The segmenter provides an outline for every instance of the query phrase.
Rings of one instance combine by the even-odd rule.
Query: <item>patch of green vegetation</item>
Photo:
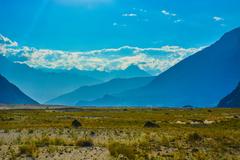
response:
[[[120,158],[126,158],[130,160],[134,160],[136,157],[135,153],[134,146],[129,145],[117,142],[112,142],[114,143],[109,144],[108,148],[110,152],[110,153],[113,157]]]
[[[201,136],[197,133],[191,133],[190,135],[189,133],[187,140],[189,141],[187,142],[194,143],[199,142],[203,140],[203,137]]]
[[[22,155],[23,154],[29,157],[36,157],[37,155],[38,150],[36,145],[32,144],[27,144],[19,146],[19,154]]]
[[[139,159],[149,160],[154,159],[240,159],[240,109],[160,109],[136,108],[120,109],[114,108],[106,109],[102,108],[96,109],[86,108],[73,110],[70,111],[66,109],[30,110],[2,110],[0,113],[0,127],[1,133],[0,148],[12,146],[17,146],[22,154],[35,156],[40,151],[45,150],[50,153],[65,152],[65,148],[71,147],[81,149],[89,149],[75,147],[91,147],[91,149],[98,147],[105,147],[109,149],[111,155],[116,158]],[[71,127],[74,120],[81,122],[81,128]],[[4,139],[11,136],[10,141]],[[145,127],[146,122],[151,122]]]

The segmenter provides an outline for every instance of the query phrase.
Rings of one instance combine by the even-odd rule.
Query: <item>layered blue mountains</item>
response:
[[[216,106],[221,98],[225,97],[228,94],[236,87],[240,79],[240,27],[225,34],[217,42],[184,60],[158,76],[147,85],[139,88],[123,92],[118,94],[105,96],[103,98],[97,99],[91,102],[86,102],[80,101],[77,105],[98,106],[138,106],[162,106],[169,107],[189,105],[199,107],[207,107]]]
[[[111,80],[107,82],[95,85],[89,86],[84,86],[77,89],[71,92],[55,98],[47,102],[47,104],[64,105],[74,106],[81,101],[92,101],[96,99],[101,98],[106,95],[115,94],[126,91],[126,90],[135,89],[146,85],[151,82],[154,78],[155,77],[136,77],[138,78],[120,79],[121,78]]]
[[[33,68],[25,64],[16,63],[4,56],[0,56],[0,104],[38,104],[76,106],[104,106],[109,107],[113,106],[146,107],[180,107],[188,105],[196,107],[240,107],[239,87],[240,77],[240,27],[233,30],[224,34],[218,41],[202,50],[186,58],[157,76],[153,76],[135,65],[131,65],[124,70],[114,70],[109,72],[101,71],[84,71],[76,69],[66,70],[46,70]]]
[[[32,68],[25,64],[14,63],[5,57],[0,55],[0,62],[1,66],[0,69],[0,73],[4,76],[10,81],[19,87],[22,91],[36,100],[41,103],[45,103],[51,99],[66,93],[74,90],[82,86],[89,85],[98,84],[114,78],[127,78],[143,76],[149,76],[149,74],[135,66],[129,66],[126,70],[108,72],[94,71],[82,71],[74,69],[70,70],[43,70]]]

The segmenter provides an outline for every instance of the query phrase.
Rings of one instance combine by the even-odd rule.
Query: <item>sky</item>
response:
[[[193,54],[216,41],[226,32],[232,29],[240,26],[240,13],[239,8],[240,4],[240,0],[203,0],[199,1],[187,0],[97,0],[5,0],[0,0],[0,53],[19,63],[25,63],[32,67],[41,68],[59,68],[70,69],[74,67],[83,70],[107,70],[124,69],[129,65],[134,64],[147,71],[154,74],[162,72],[183,59]]]

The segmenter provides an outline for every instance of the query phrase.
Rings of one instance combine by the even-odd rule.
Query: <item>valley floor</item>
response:
[[[130,159],[175,160],[192,159],[201,160],[210,159],[217,160],[222,159],[231,160],[240,159],[240,109],[144,109],[138,108],[118,109],[110,108],[106,109],[102,108],[95,108],[90,109],[86,108],[79,109],[73,108],[69,109],[59,108],[49,108],[41,109],[37,107],[34,109],[17,109],[18,108],[11,109],[7,106],[2,106],[0,112],[0,159],[58,159],[75,160],[84,159],[95,160]],[[71,124],[76,119],[80,124]]]

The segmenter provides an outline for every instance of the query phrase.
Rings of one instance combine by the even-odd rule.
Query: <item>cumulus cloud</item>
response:
[[[80,70],[95,70],[108,71],[115,70],[124,69],[133,64],[138,66],[146,71],[153,73],[159,73],[164,71],[170,67],[174,65],[185,58],[201,50],[203,48],[185,48],[178,46],[164,46],[157,48],[145,48],[129,46],[124,46],[117,48],[108,48],[96,50],[73,52],[58,50],[42,49],[38,49],[31,47],[23,46],[19,46],[18,44],[3,36],[0,36],[0,54],[9,57],[14,57],[17,63],[23,63],[35,68],[55,68],[68,69],[77,68]]]
[[[121,15],[124,17],[136,17],[138,15],[134,13],[125,13]]]
[[[173,22],[175,23],[179,23],[184,21],[182,19],[178,19]]]
[[[168,12],[167,10],[162,10],[161,13],[166,16],[173,16],[173,17],[177,16],[177,14]]]
[[[223,21],[225,20],[221,17],[215,16],[213,18],[214,21]]]
[[[162,10],[161,12],[164,16],[171,17],[173,17],[170,19],[174,19],[173,23],[175,23],[175,24],[183,22],[184,20],[177,15],[176,13],[172,13],[166,10]]]
[[[16,46],[19,44],[17,42],[13,41],[6,37],[4,37],[1,33],[0,36],[0,44],[8,46],[13,46],[11,47]]]

